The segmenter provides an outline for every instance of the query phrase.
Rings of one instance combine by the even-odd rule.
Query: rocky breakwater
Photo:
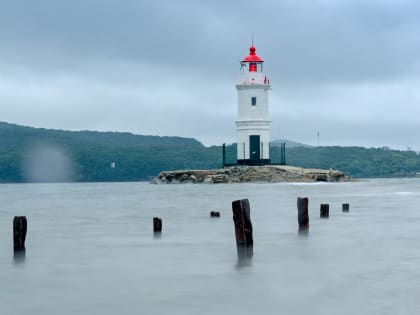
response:
[[[267,182],[271,183],[284,182],[315,182],[319,181],[328,182],[336,182],[345,181],[349,179],[344,173],[336,170],[309,169],[291,166],[269,165],[265,166],[234,166],[211,170],[189,170],[167,171],[162,172],[152,180],[152,183],[158,184],[181,183],[230,183],[253,182]]]

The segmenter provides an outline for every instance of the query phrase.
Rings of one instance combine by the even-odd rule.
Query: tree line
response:
[[[86,182],[93,181],[138,181],[149,180],[163,170],[196,169],[209,169],[222,167],[222,146],[205,147],[198,141],[192,138],[147,136],[128,133],[79,131],[75,132],[27,127],[0,122],[0,182],[63,181],[60,177],[55,178],[52,171],[65,165],[71,169],[70,175],[63,180]],[[416,152],[393,150],[385,148],[373,148],[332,146],[330,147],[298,147],[286,148],[286,163],[290,165],[311,168],[336,169],[356,178],[377,177],[392,177],[415,176],[420,170],[420,157]],[[236,162],[236,144],[226,145],[226,163]],[[280,163],[280,147],[276,145],[270,147],[272,163]],[[41,170],[38,177],[31,177],[30,166]],[[43,173],[51,175],[42,178]]]

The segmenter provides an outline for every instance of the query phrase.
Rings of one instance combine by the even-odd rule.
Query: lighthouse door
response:
[[[250,160],[251,164],[256,164],[260,162],[260,136],[258,135],[250,135]]]

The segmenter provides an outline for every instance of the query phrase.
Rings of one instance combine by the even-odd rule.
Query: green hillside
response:
[[[144,136],[127,133],[82,131],[76,132],[41,129],[10,124],[0,122],[0,182],[53,181],[117,181],[146,180],[163,170],[170,169],[199,168],[212,168],[220,166],[222,160],[220,148],[213,147],[207,148],[195,139],[176,137]],[[62,174],[60,167],[70,168],[68,174]],[[33,173],[44,171],[45,176]],[[30,167],[39,169],[32,171]],[[114,161],[115,167],[110,166]]]
[[[135,135],[130,133],[52,130],[28,127],[0,122],[0,182],[102,181],[129,181],[148,180],[163,170],[186,169],[203,169],[220,167],[222,163],[222,146],[205,147],[197,140],[190,138]],[[289,165],[341,170],[354,177],[372,177],[415,176],[420,170],[420,156],[415,152],[374,148],[370,149],[359,147],[296,147],[287,148],[286,160]],[[235,163],[236,145],[229,145],[226,150],[228,163]],[[280,162],[280,147],[273,145],[271,149],[272,163]]]
[[[302,147],[298,147],[286,149],[286,154],[287,164],[304,167],[310,167],[326,169],[335,169],[343,171],[348,175],[355,178],[378,177],[407,177],[416,176],[420,171],[420,156],[417,152],[411,151],[407,151],[391,150],[387,148],[341,147],[337,146],[329,147],[314,147],[310,148]],[[280,155],[280,148],[272,148],[274,159]]]

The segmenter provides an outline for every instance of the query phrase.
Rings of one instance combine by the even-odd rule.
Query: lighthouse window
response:
[[[249,64],[249,71],[252,72],[256,72],[257,70],[257,64],[252,62]]]
[[[252,106],[256,106],[256,101],[257,101],[256,97],[251,97],[251,104]]]

